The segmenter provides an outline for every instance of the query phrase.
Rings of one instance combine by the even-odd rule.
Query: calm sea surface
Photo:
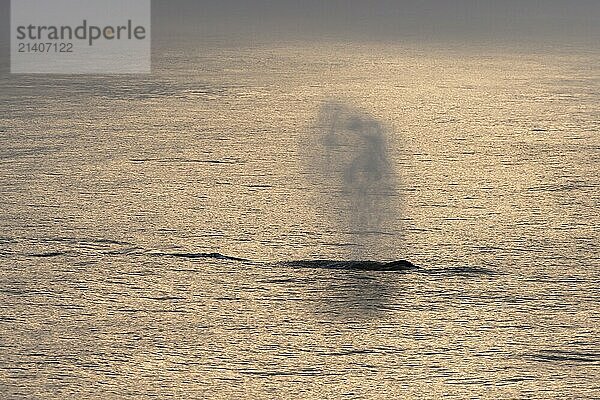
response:
[[[409,46],[300,45],[157,50],[153,76],[2,76],[0,85],[0,399],[246,398],[268,399],[305,398],[490,398],[600,398],[600,69],[600,54],[583,51],[511,52],[507,50],[423,49]],[[395,176],[395,190],[387,195],[385,221],[375,230],[354,229],[342,181],[317,175],[310,164],[319,150],[308,144],[318,128],[322,103],[334,99],[377,121],[388,131],[386,148]],[[382,272],[293,267],[287,260],[409,260],[422,268],[414,271]]]

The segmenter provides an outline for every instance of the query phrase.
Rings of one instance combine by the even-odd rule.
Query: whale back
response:
[[[410,262],[405,260],[400,260],[389,262],[385,262],[365,260],[350,260],[346,261],[324,260],[302,260],[300,261],[292,261],[284,263],[284,265],[297,268],[319,268],[328,269],[351,270],[376,271],[404,271],[418,269],[418,267]]]

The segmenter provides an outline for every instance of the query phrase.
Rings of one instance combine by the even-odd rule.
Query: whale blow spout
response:
[[[323,260],[305,260],[301,261],[292,261],[284,263],[287,266],[295,268],[318,268],[327,269],[350,270],[375,271],[406,271],[419,269],[419,267],[406,260],[399,260],[390,262],[370,261],[345,261]]]

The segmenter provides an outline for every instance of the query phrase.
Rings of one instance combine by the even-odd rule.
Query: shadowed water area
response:
[[[9,399],[246,398],[595,398],[600,390],[600,330],[598,301],[600,180],[597,173],[600,150],[598,53],[590,51],[528,51],[418,48],[407,45],[374,46],[298,45],[156,49],[153,76],[1,76],[0,116],[0,397]]]

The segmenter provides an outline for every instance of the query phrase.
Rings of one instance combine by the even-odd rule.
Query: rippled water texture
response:
[[[599,228],[600,224],[599,55],[583,51],[515,53],[507,50],[419,49],[408,46],[294,46],[157,50],[154,75],[134,77],[4,76],[0,81],[0,397],[9,399],[100,398],[417,398],[600,398]],[[333,99],[359,115],[344,127],[377,126],[376,177],[387,176],[376,203],[353,202],[358,189],[311,163],[320,149],[310,144],[323,118],[323,105]],[[382,263],[405,259],[419,267],[384,272],[365,267],[364,259]],[[363,219],[353,221],[354,210],[366,210]],[[375,223],[370,219],[381,211],[386,215]]]

